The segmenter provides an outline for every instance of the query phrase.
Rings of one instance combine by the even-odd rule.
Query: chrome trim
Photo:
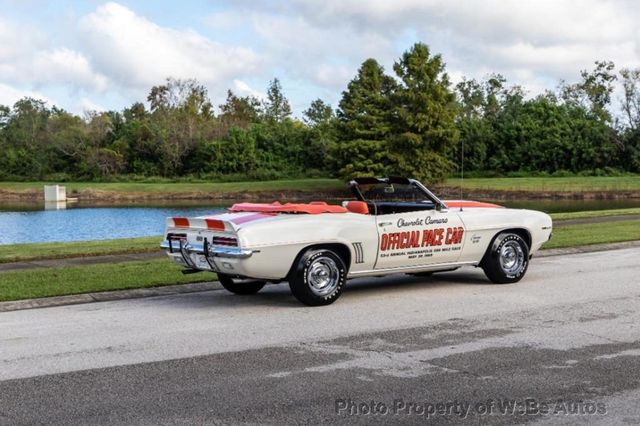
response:
[[[352,278],[364,276],[371,276],[384,275],[398,273],[422,272],[435,271],[446,269],[455,268],[463,266],[477,266],[480,261],[465,261],[461,262],[439,263],[432,264],[389,268],[357,271],[349,271],[348,278]]]
[[[242,249],[238,247],[209,246],[208,254],[215,257],[232,258],[242,259],[250,257],[255,251],[248,249]],[[180,241],[171,241],[171,247],[169,241],[166,240],[161,243],[160,247],[167,250],[171,249],[180,251],[181,249],[189,253],[205,254],[203,244],[196,244],[188,243],[181,246]]]
[[[179,246],[179,251],[182,258],[188,267],[195,269],[195,264],[191,258],[187,248],[188,244],[187,243],[183,244],[184,240],[180,239],[182,240],[178,240]]]
[[[407,179],[414,185],[422,190],[431,198],[435,205],[437,210],[448,210],[448,206],[441,200],[432,192],[425,186],[419,181],[415,179]],[[438,205],[440,205],[440,209],[437,209]]]

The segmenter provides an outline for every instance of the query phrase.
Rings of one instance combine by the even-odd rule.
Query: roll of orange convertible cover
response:
[[[270,204],[264,203],[241,203],[235,204],[228,210],[231,212],[253,212],[276,213],[295,213],[310,214],[333,213],[345,213],[349,210],[341,206],[333,205],[329,205],[324,202],[312,202],[307,204],[299,203],[290,203],[282,204],[278,202],[275,202]]]

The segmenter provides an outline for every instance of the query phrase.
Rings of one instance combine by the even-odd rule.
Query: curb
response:
[[[118,254],[114,254],[90,256],[53,259],[37,260],[9,262],[5,263],[0,263],[0,272],[4,272],[43,268],[58,267],[66,267],[81,266],[108,263],[149,260],[162,258],[166,256],[164,251],[157,252]]]
[[[640,240],[633,241],[623,242],[617,243],[597,244],[573,247],[565,248],[542,250],[535,254],[534,258],[548,257],[552,256],[576,254],[596,252],[621,249],[640,247]]]
[[[192,293],[206,291],[219,290],[223,287],[217,282],[203,282],[201,283],[195,283],[144,288],[87,293],[72,295],[59,296],[2,302],[0,302],[0,312],[4,312],[29,309],[70,305],[100,302],[142,298]]]
[[[204,282],[198,283],[185,284],[156,287],[88,293],[73,295],[48,297],[4,302],[0,302],[0,312],[5,312],[29,309],[70,305],[151,297],[184,294],[207,291],[219,290],[223,287],[217,282]],[[621,243],[599,244],[567,248],[543,250],[536,254],[535,258],[542,258],[563,255],[586,253],[640,247],[640,241],[630,241]]]

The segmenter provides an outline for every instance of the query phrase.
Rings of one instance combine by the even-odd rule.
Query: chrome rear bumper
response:
[[[170,241],[166,240],[161,243],[161,248],[168,250],[171,252],[181,253],[181,252],[201,254],[201,255],[225,258],[245,259],[251,257],[254,251],[249,249],[242,249],[238,247],[225,247],[208,245],[207,249],[207,253],[205,253],[205,246],[202,244],[197,244],[187,243],[183,241],[175,240]]]

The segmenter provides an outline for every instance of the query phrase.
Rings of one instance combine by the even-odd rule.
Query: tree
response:
[[[348,83],[347,90],[343,92],[337,113],[337,125],[340,141],[336,146],[333,155],[336,160],[336,167],[339,176],[347,179],[358,176],[372,176],[384,173],[388,164],[386,141],[390,130],[388,114],[390,106],[390,97],[396,85],[394,80],[385,74],[382,66],[374,59],[367,59],[360,67],[355,78]]]
[[[332,152],[334,151],[337,137],[336,126],[336,119],[332,106],[319,99],[312,101],[310,107],[303,112],[305,122],[309,129],[307,132],[307,142],[304,144],[305,148],[305,152],[303,164],[306,170],[319,170],[325,172],[335,168],[335,162],[332,156]]]
[[[11,110],[9,107],[4,105],[0,105],[0,129],[3,129],[6,125],[10,118],[11,114]]]
[[[401,83],[392,94],[392,134],[389,139],[390,154],[393,162],[392,169],[394,173],[418,178],[427,181],[442,180],[452,167],[446,157],[448,152],[454,145],[458,137],[455,125],[456,112],[455,95],[449,88],[450,84],[448,77],[444,70],[445,66],[440,55],[431,55],[428,46],[422,43],[416,43],[411,49],[403,54],[399,61],[394,64],[394,70]]]
[[[260,108],[260,103],[258,99],[252,96],[242,97],[237,96],[229,89],[227,95],[226,102],[220,106],[219,122],[217,136],[222,137],[227,136],[232,128],[246,128],[252,123],[258,122],[261,113]]]
[[[374,59],[370,58],[363,62],[355,78],[348,83],[347,90],[343,92],[337,113],[341,135],[344,140],[362,139],[367,140],[384,141],[389,133],[388,112],[390,105],[390,96],[396,85],[394,80],[385,74],[382,66]]]
[[[626,119],[626,126],[634,130],[638,129],[640,126],[640,68],[636,69],[623,69],[620,71],[624,92],[624,96],[622,102],[622,109]]]
[[[272,122],[279,123],[291,116],[291,108],[288,100],[284,95],[280,82],[278,78],[274,78],[269,84],[267,91],[267,99],[264,105],[264,114],[267,121]]]
[[[88,136],[86,123],[81,118],[60,109],[54,108],[47,122],[46,130],[48,142],[47,145],[47,165],[50,169],[46,172],[62,172],[72,174],[87,174],[83,162],[85,161],[88,152],[91,148]]]
[[[152,87],[148,96],[147,100],[150,104],[152,112],[180,109],[193,114],[209,117],[213,117],[213,110],[212,105],[208,97],[207,89],[194,79],[188,79],[184,80],[171,78],[167,78],[166,83],[162,85]]]
[[[595,61],[595,67],[592,71],[582,70],[581,73],[582,81],[576,84],[571,85],[561,82],[561,96],[567,102],[572,102],[583,106],[591,111],[596,117],[605,121],[611,121],[611,115],[607,109],[611,101],[611,95],[614,89],[614,83],[617,78],[613,71],[615,67],[614,63],[610,61]]]
[[[214,123],[213,108],[208,96],[206,88],[193,79],[185,80],[177,80],[169,78],[164,85],[152,87],[147,99],[151,106],[150,126],[156,139],[162,159],[162,174],[170,176],[179,174],[182,170],[185,159],[194,149],[197,144],[211,133]]]
[[[32,178],[41,178],[50,171],[48,157],[49,151],[47,133],[47,123],[52,113],[44,101],[31,98],[22,98],[15,103],[9,115],[4,117],[5,123],[3,133],[6,141],[12,148],[11,152],[4,153],[10,158],[7,171],[18,176],[28,176]]]
[[[317,99],[312,101],[309,108],[303,112],[304,118],[305,123],[313,127],[314,126],[323,125],[329,123],[335,116],[331,105],[327,104],[321,99]]]
[[[626,120],[625,126],[621,129],[623,146],[621,155],[623,163],[629,171],[640,172],[640,69],[624,69],[620,71],[624,92],[624,96],[622,102],[622,110]]]
[[[456,89],[458,98],[459,112],[456,123],[456,126],[460,134],[460,138],[464,144],[464,153],[465,169],[470,170],[481,170],[486,160],[486,156],[487,146],[493,133],[491,126],[485,116],[486,99],[484,87],[475,80],[466,80],[466,79],[456,85]],[[449,154],[449,158],[453,163],[461,159],[461,152],[457,149],[452,149]]]

